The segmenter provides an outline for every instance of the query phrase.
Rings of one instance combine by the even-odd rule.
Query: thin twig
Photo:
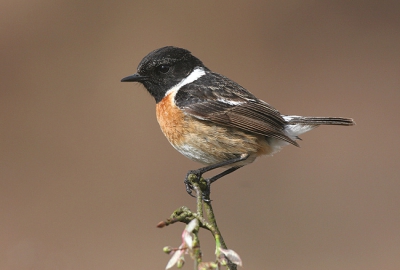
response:
[[[204,209],[205,207],[206,214],[209,220],[211,227],[213,227],[213,230],[211,231],[213,235],[215,240],[217,241],[219,240],[221,244],[221,247],[225,249],[228,249],[220,231],[217,225],[216,219],[212,208],[211,201],[207,201],[205,202],[204,203]],[[236,270],[238,265],[234,264],[228,260],[228,269],[231,270]]]

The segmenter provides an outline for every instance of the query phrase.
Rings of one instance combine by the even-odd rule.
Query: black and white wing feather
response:
[[[175,103],[183,112],[199,119],[213,122],[218,124],[236,128],[246,131],[286,141],[294,145],[299,146],[296,142],[285,134],[284,130],[287,122],[278,111],[265,102],[258,99],[245,89],[236,83],[221,75],[214,73],[208,73],[207,76],[202,76],[197,80],[181,87],[175,97]]]

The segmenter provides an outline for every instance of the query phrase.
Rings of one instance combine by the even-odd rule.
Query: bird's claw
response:
[[[195,197],[192,193],[193,189],[194,189],[192,184],[189,182],[187,178],[184,181],[184,182],[186,189],[187,192],[190,196]]]
[[[195,176],[197,178],[195,179],[200,179],[201,176],[199,172],[195,170],[192,170],[188,172],[185,178],[184,182],[186,189],[187,192],[190,196],[195,197],[192,193],[194,189],[192,182],[191,182],[193,178],[191,177]]]
[[[205,188],[201,188],[202,190],[202,200],[206,202],[211,202],[210,197],[210,189],[211,181],[208,179],[204,179],[200,178],[202,177],[201,172],[197,171],[198,170],[194,170],[188,172],[184,181],[185,186],[188,194],[193,197],[197,197],[193,194],[194,187],[191,181],[195,180],[191,177],[195,176],[201,187],[204,186],[204,182],[202,186],[200,182],[202,180],[201,179],[205,181],[206,186]]]

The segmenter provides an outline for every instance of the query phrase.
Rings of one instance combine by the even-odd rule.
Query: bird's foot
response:
[[[192,193],[194,189],[192,182],[195,181],[199,181],[198,179],[202,178],[201,177],[201,173],[197,170],[190,170],[187,174],[185,178],[184,182],[186,189],[187,192],[190,196],[195,197]]]
[[[193,182],[197,182],[199,186],[202,194],[202,198],[204,202],[209,202],[211,201],[209,197],[210,195],[210,190],[211,180],[202,178],[202,172],[199,170],[192,170],[187,173],[184,182],[186,189],[187,192],[190,196],[195,197],[192,193],[194,189]]]

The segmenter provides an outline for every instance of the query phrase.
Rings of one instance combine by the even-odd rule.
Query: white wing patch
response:
[[[217,100],[223,103],[225,103],[231,105],[239,105],[245,103],[244,101],[236,101],[222,98],[218,98]]]

